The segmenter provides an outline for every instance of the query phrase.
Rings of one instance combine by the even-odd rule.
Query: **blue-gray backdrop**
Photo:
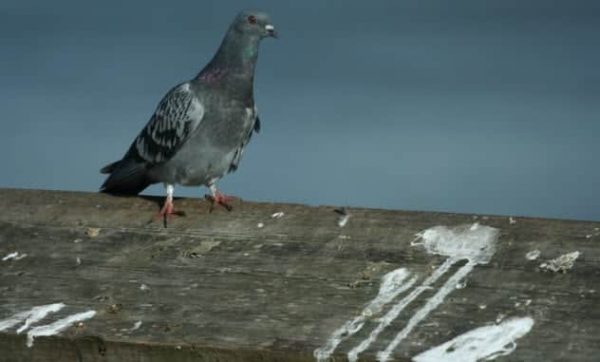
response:
[[[239,171],[220,182],[223,191],[249,199],[388,208],[538,216],[600,220],[599,116],[600,112],[600,2],[536,0],[468,1],[213,1],[185,0],[163,1],[25,1],[3,0],[0,4],[0,154],[2,158],[0,186],[94,191],[103,181],[98,168],[120,157],[149,117],[160,98],[174,84],[192,77],[211,57],[232,17],[242,8],[260,8],[269,12],[282,37],[262,43],[256,81],[256,96],[264,128],[248,148]],[[179,187],[176,195],[201,196],[206,190]],[[154,185],[147,193],[162,194],[162,188]]]

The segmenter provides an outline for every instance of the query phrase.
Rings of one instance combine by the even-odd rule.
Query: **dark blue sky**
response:
[[[168,88],[195,75],[212,56],[233,16],[242,8],[260,8],[269,12],[282,38],[263,42],[256,76],[256,98],[264,128],[247,149],[239,171],[220,182],[223,191],[251,200],[552,217],[600,220],[600,167],[598,162],[600,125],[600,3],[593,1],[415,1],[168,1],[5,1],[0,2],[0,100],[1,118],[0,151],[4,158],[0,186],[96,191],[103,179],[97,170],[104,165],[121,157]],[[177,187],[175,195],[202,196],[205,189]],[[146,192],[162,195],[162,187],[155,186]]]

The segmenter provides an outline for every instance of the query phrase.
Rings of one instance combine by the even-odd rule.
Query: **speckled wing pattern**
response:
[[[150,164],[157,164],[169,160],[181,147],[185,143],[201,121],[204,115],[204,107],[191,90],[188,83],[184,83],[170,90],[161,101],[147,125],[138,136],[134,142],[132,149],[136,151],[143,160]]]

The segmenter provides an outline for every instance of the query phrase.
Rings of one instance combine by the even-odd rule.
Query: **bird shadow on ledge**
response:
[[[155,216],[147,222],[149,224],[162,219],[163,225],[166,229],[168,222],[171,217],[183,217],[187,216],[186,211],[181,209],[180,210],[176,210],[170,215],[161,215],[160,210],[162,209],[165,198],[164,196],[142,195],[137,195],[136,197],[153,203],[157,205],[157,212]],[[193,199],[193,201],[201,203],[201,204],[208,203],[208,207],[207,211],[209,214],[215,211],[216,206],[221,206],[228,212],[232,211],[233,207],[226,203],[218,203],[209,195],[205,195],[204,199]],[[191,199],[184,197],[174,197],[173,202],[176,205],[180,200],[179,204],[186,201]],[[193,206],[188,204],[187,206],[191,207]],[[237,198],[239,202],[241,199]]]
[[[161,215],[161,210],[166,197],[162,196],[158,196],[138,194],[134,195],[114,192],[101,192],[99,193],[108,195],[117,199],[126,200],[130,200],[136,202],[133,200],[138,200],[149,201],[156,205],[156,210],[152,214],[153,216],[145,223],[148,225],[159,221],[162,219],[164,228],[166,225],[166,218],[163,218],[163,215]]]
[[[222,204],[215,202],[210,195],[204,195],[204,198],[173,197],[173,202],[175,206],[179,205],[182,209],[176,209],[171,215],[164,215],[161,213],[165,200],[165,196],[147,195],[140,194],[134,195],[111,193],[110,195],[121,198],[135,198],[150,202],[156,205],[156,211],[148,222],[149,225],[158,221],[162,221],[163,226],[167,227],[170,219],[174,217],[185,217],[189,213],[184,209],[192,208],[195,212],[212,214],[219,205],[225,210],[229,212],[234,208],[228,204]],[[238,202],[242,200],[236,197],[235,198]],[[202,210],[205,206],[206,210]]]
[[[186,217],[186,212],[182,210],[176,210],[170,215],[166,215],[161,214],[161,210],[165,201],[165,197],[163,196],[141,195],[137,195],[136,197],[153,203],[157,205],[157,210],[155,214],[146,224],[151,224],[158,221],[162,221],[163,227],[167,229],[169,220],[172,216],[178,217]],[[186,199],[181,197],[174,197],[173,202],[177,202],[177,200],[181,200]]]

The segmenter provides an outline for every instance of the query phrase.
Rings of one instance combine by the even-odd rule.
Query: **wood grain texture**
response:
[[[93,193],[0,189],[0,258],[15,251],[28,254],[23,259],[0,261],[0,321],[38,305],[61,302],[67,307],[39,324],[91,309],[97,312],[95,317],[53,336],[36,338],[32,348],[26,347],[25,334],[17,334],[14,327],[0,333],[0,361],[314,361],[313,350],[325,344],[332,332],[359,313],[377,294],[382,275],[401,266],[424,278],[446,258],[427,254],[422,248],[410,245],[418,232],[436,225],[452,226],[476,221],[500,229],[497,250],[489,264],[476,267],[466,278],[466,286],[451,293],[395,350],[394,360],[409,361],[415,355],[467,331],[511,316],[529,316],[536,320],[531,332],[518,341],[517,349],[502,361],[597,361],[600,354],[600,223],[526,218],[510,223],[508,217],[380,210],[349,208],[350,218],[346,226],[340,229],[334,207],[309,207],[301,205],[235,202],[233,212],[218,209],[210,214],[207,201],[195,199],[176,199],[175,207],[186,212],[186,216],[174,218],[166,229],[154,219],[160,199],[139,197],[119,197]],[[435,291],[435,287],[406,308],[360,358],[371,361]],[[564,273],[543,272],[539,267],[542,261],[576,250],[581,253],[573,268]],[[377,321],[377,314],[355,335],[340,344],[333,357],[339,361],[372,330]],[[535,248],[541,251],[539,260],[529,261],[524,255]],[[285,216],[275,219],[270,215],[281,211]],[[143,322],[138,329],[132,329],[137,321]]]

